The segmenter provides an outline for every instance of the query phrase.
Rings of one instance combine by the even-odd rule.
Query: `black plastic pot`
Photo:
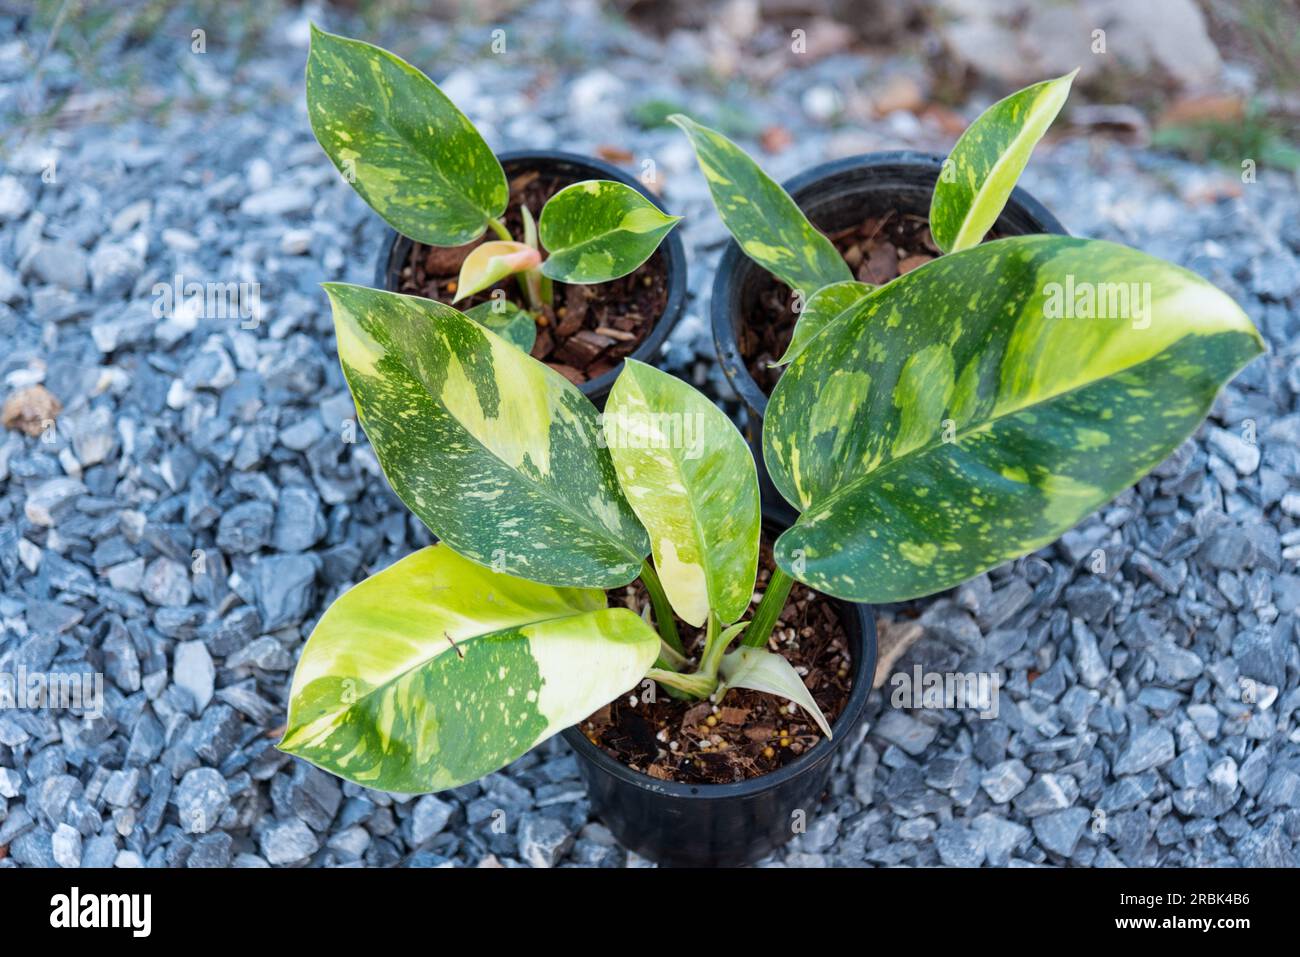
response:
[[[819,165],[782,184],[813,224],[828,233],[846,229],[891,211],[928,217],[931,199],[944,156],[914,151],[896,151],[861,155]],[[761,443],[762,421],[768,397],[749,373],[738,345],[739,330],[756,307],[760,290],[768,274],[744,255],[734,239],[724,248],[712,290],[711,319],[716,349],[724,373],[744,404],[747,415],[743,431],[755,452],[765,507],[791,523],[796,515],[772,485],[763,461]],[[1043,233],[1067,234],[1060,222],[1026,191],[1017,186],[993,229],[1003,236]]]
[[[737,783],[721,785],[695,785],[659,780],[632,770],[589,741],[578,727],[567,728],[562,735],[576,754],[594,811],[624,846],[661,865],[734,867],[755,862],[793,837],[794,811],[803,810],[810,819],[828,783],[835,751],[853,737],[870,691],[877,658],[877,631],[872,607],[830,599],[847,633],[853,665],[853,680],[849,700],[832,726],[833,736],[775,772]],[[773,537],[787,525],[765,514],[765,528]]]
[[[574,182],[590,179],[606,179],[621,182],[636,189],[662,209],[662,203],[637,180],[623,170],[597,159],[553,150],[503,152],[498,157],[508,177],[534,170]],[[680,236],[675,229],[667,235],[660,247],[666,261],[668,296],[663,312],[648,335],[632,353],[632,358],[655,366],[661,349],[682,314],[686,298],[686,258]],[[375,283],[378,287],[391,291],[398,289],[398,277],[409,256],[413,241],[389,227],[378,258]],[[579,386],[580,390],[598,406],[603,406],[603,401],[622,368],[620,363],[614,369]]]

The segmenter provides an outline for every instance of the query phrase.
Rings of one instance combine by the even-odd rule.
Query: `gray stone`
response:
[[[1159,639],[1150,644],[1146,650],[1148,655],[1156,665],[1156,673],[1161,680],[1172,683],[1178,683],[1196,678],[1202,673],[1204,665],[1200,657],[1193,652],[1179,647],[1167,640]]]
[[[326,532],[326,523],[319,497],[312,489],[301,486],[292,486],[281,491],[276,513],[272,539],[275,549],[282,552],[300,552],[311,548],[319,542]]]
[[[1090,814],[1087,809],[1079,807],[1072,807],[1035,817],[1032,823],[1033,832],[1039,844],[1048,851],[1063,857],[1071,856],[1090,818]]]
[[[60,515],[65,512],[74,500],[89,491],[80,480],[64,477],[56,477],[48,479],[30,490],[24,502],[24,513],[29,521],[38,526],[53,526]]]
[[[195,704],[195,713],[202,712],[212,698],[215,686],[215,666],[206,645],[201,641],[180,642],[174,650],[173,680],[175,684],[189,693]]]
[[[1253,474],[1258,468],[1260,463],[1260,449],[1255,443],[1246,441],[1237,434],[1218,428],[1211,428],[1206,431],[1210,447],[1232,465],[1239,474],[1244,476]]]
[[[27,189],[17,177],[10,175],[2,175],[0,179],[0,222],[7,222],[22,219],[30,209],[32,204],[31,195]]]
[[[287,822],[277,823],[265,829],[260,838],[259,847],[265,860],[274,866],[296,864],[305,860],[319,849],[319,840],[309,827],[300,820],[295,819]]]
[[[574,840],[574,835],[563,823],[555,818],[531,813],[520,818],[517,836],[520,859],[534,868],[553,868],[567,851]]]
[[[55,863],[61,868],[77,868],[81,866],[83,846],[82,837],[79,831],[65,823],[60,823],[55,830],[51,838],[51,850]]]
[[[263,628],[268,631],[274,631],[286,625],[300,623],[311,607],[317,566],[314,559],[305,555],[284,555],[263,558],[256,567],[255,577],[258,605]]]
[[[922,754],[934,739],[937,733],[935,726],[911,717],[906,711],[899,709],[891,709],[884,712],[872,730],[873,734],[914,756]]]
[[[176,792],[176,804],[182,828],[189,834],[204,834],[216,827],[223,812],[230,802],[226,783],[219,772],[212,768],[198,767],[186,772]]]
[[[141,583],[141,595],[155,605],[167,607],[182,607],[188,604],[192,596],[192,588],[190,576],[186,567],[175,560],[165,557],[158,557],[149,563],[145,570]]]
[[[84,251],[75,244],[64,241],[53,242],[38,242],[24,257],[20,266],[23,274],[40,282],[55,285],[74,292],[86,289],[88,278],[87,256]]]
[[[952,867],[979,867],[985,860],[985,850],[981,835],[957,821],[948,821],[939,827],[935,835],[935,846],[944,865]]]
[[[89,260],[89,270],[92,289],[97,296],[106,299],[120,298],[128,294],[143,270],[143,260],[142,251],[137,245],[103,242],[96,247]]]
[[[245,215],[260,218],[272,218],[304,213],[310,209],[313,201],[312,193],[304,188],[288,185],[271,187],[246,197],[240,205],[240,212]]]
[[[1072,776],[1047,773],[1039,775],[1013,802],[1014,807],[1027,817],[1033,818],[1072,806],[1079,795],[1078,784]]]
[[[258,501],[248,501],[239,504],[223,513],[219,521],[216,536],[216,544],[222,551],[238,554],[250,554],[258,551],[269,543],[273,524],[275,520],[275,511],[269,503]]]
[[[455,809],[455,805],[441,799],[434,795],[425,795],[416,802],[411,819],[412,835],[411,839],[413,846],[421,846],[443,831]]]
[[[1130,775],[1165,765],[1175,758],[1175,744],[1172,734],[1166,729],[1157,725],[1153,725],[1133,735],[1124,751],[1115,763],[1114,771],[1116,775]]]
[[[980,782],[981,786],[995,804],[1006,803],[1022,792],[1032,777],[1030,769],[1019,759],[1010,759],[992,767],[982,776]]]

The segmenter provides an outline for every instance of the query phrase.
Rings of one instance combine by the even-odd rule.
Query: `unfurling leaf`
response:
[[[935,243],[945,252],[955,252],[978,244],[994,224],[1010,196],[1034,149],[1065,103],[1077,69],[1070,74],[1027,87],[992,105],[963,132],[944,164],[932,198],[929,223]]]
[[[504,300],[495,300],[479,304],[465,311],[465,315],[506,339],[526,353],[530,353],[536,340],[537,327],[535,318],[532,314],[514,304]]]
[[[365,201],[397,231],[419,242],[449,247],[470,242],[482,235],[490,219],[502,215],[508,202],[508,187],[503,168],[473,125],[424,74],[394,55],[373,45],[320,31],[313,24],[306,76],[308,114],[314,133],[325,152]]]
[[[472,250],[462,264],[453,303],[491,286],[507,276],[533,269],[541,263],[541,257],[537,250],[523,243],[497,240],[483,243]]]
[[[829,723],[793,666],[780,654],[743,645],[724,655],[719,666],[719,674],[727,687],[739,687],[777,695],[798,705],[813,718],[828,740],[833,736]]]
[[[659,635],[630,609],[607,608],[601,590],[554,588],[491,571],[439,544],[419,550],[343,593],[320,618],[303,651],[292,682],[287,728],[279,748],[363,786],[394,792],[429,792],[460,786],[502,767],[542,741],[637,685],[656,660]]]
[[[731,420],[706,397],[676,377],[629,358],[609,394],[603,417],[604,434],[624,494],[649,534],[656,570],[673,609],[685,622],[702,627],[711,608],[724,624],[738,619],[750,605],[756,576],[761,515],[756,468],[751,450]]]
[[[783,355],[774,365],[786,365],[795,359],[820,332],[836,320],[855,308],[875,287],[856,281],[847,281],[832,284],[819,289],[808,299],[799,315],[788,347]]]
[[[851,271],[831,241],[809,222],[792,198],[737,145],[720,134],[678,113],[668,118],[688,135],[722,221],[747,256],[792,288],[808,296],[825,285],[854,279]]]
[[[563,377],[452,307],[425,298],[405,296],[353,285],[324,284],[331,301],[340,360],[362,424],[394,491],[431,531],[459,553],[496,570],[557,586],[617,587],[634,580],[649,549],[648,538],[619,489],[594,405]]]
[[[932,594],[1045,545],[1157,466],[1200,424],[1221,385],[1264,348],[1259,335],[1233,299],[1192,273],[1114,243],[1038,234],[997,240],[936,260],[883,286],[829,328],[785,370],[768,404],[764,427],[764,458],[777,490],[803,514],[775,543],[779,567],[816,589],[852,601],[889,603]]]
[[[573,184],[555,194],[542,209],[539,226],[540,241],[549,254],[541,272],[554,280],[572,283],[600,283],[627,275],[647,260],[681,217],[666,215],[635,189],[619,182],[590,180]]]

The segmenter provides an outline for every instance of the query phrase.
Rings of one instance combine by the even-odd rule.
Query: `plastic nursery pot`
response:
[[[945,157],[911,150],[860,155],[819,165],[782,184],[813,224],[828,234],[845,229],[890,212],[928,217],[932,194]],[[711,304],[711,321],[717,354],[725,374],[742,401],[747,414],[744,431],[756,455],[765,508],[791,523],[796,515],[772,485],[764,464],[761,445],[762,421],[768,397],[749,373],[738,343],[742,326],[757,309],[759,293],[769,274],[746,257],[733,239],[723,252],[714,281]],[[1026,191],[1017,186],[993,229],[1002,236],[1067,232],[1057,219]]]
[[[662,202],[625,171],[597,159],[559,151],[536,150],[503,152],[498,157],[508,178],[534,170],[567,182],[577,182],[589,179],[606,179],[620,182],[636,189],[663,210]],[[680,235],[674,230],[665,237],[660,247],[664,257],[668,296],[662,312],[646,337],[631,354],[632,358],[654,365],[671,331],[682,315],[686,298],[686,259]],[[407,262],[413,244],[412,240],[387,226],[385,239],[381,247],[376,270],[375,286],[390,291],[398,291],[400,272]],[[585,395],[600,407],[623,366],[621,362],[611,370],[578,386]]]
[[[877,633],[873,608],[823,596],[831,602],[847,634],[853,678],[849,699],[832,727],[833,738],[820,740],[812,749],[774,772],[736,783],[717,785],[665,781],[634,771],[588,740],[579,727],[570,727],[561,734],[575,752],[594,812],[624,846],[661,865],[735,867],[755,862],[791,839],[793,815],[799,808],[811,815],[828,784],[834,753],[851,738],[861,718],[874,675],[877,655]],[[788,525],[765,512],[765,531],[773,538]]]

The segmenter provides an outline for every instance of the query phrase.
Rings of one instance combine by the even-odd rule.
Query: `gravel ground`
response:
[[[345,587],[429,540],[387,488],[363,435],[346,442],[353,412],[334,354],[321,280],[371,281],[380,224],[331,169],[305,124],[301,84],[306,21],[280,20],[259,53],[239,66],[213,42],[201,57],[163,36],[132,52],[146,89],[209,103],[147,120],[102,121],[116,93],[76,104],[86,112],[9,146],[0,178],[0,396],[41,383],[64,405],[54,434],[0,433],[0,672],[103,672],[104,713],[0,710],[0,866],[642,865],[593,820],[571,754],[557,739],[476,785],[413,799],[346,785],[274,750],[294,659],[317,614]],[[845,746],[829,797],[772,865],[1295,865],[1300,862],[1300,655],[1296,647],[1300,524],[1300,205],[1293,181],[1263,169],[1257,182],[1111,143],[1069,140],[1040,150],[1024,183],[1076,233],[1120,240],[1192,268],[1236,296],[1273,346],[1224,393],[1207,425],[1155,473],[1052,546],[921,606],[924,634],[895,670],[999,671],[1005,676],[996,719],[967,710],[904,710],[873,694],[862,736]],[[477,56],[485,37],[458,35],[435,74],[496,147],[559,146],[587,153],[608,142],[655,160],[673,211],[685,214],[692,300],[666,359],[727,403],[705,323],[709,283],[724,237],[680,133],[634,126],[628,105],[657,95],[709,118],[719,104],[694,83],[698,50],[647,38],[543,2],[511,56]],[[764,161],[779,178],[838,155],[887,147],[946,148],[950,140],[909,113],[835,129],[823,121],[844,83],[869,82],[882,65],[841,55],[789,74],[747,104],[764,123],[776,118],[794,134],[789,149]],[[181,281],[259,283],[261,312],[251,319],[155,314],[154,284]],[[0,18],[0,104],[23,94],[33,40]],[[56,53],[43,70],[47,89],[70,87],[78,65]]]

